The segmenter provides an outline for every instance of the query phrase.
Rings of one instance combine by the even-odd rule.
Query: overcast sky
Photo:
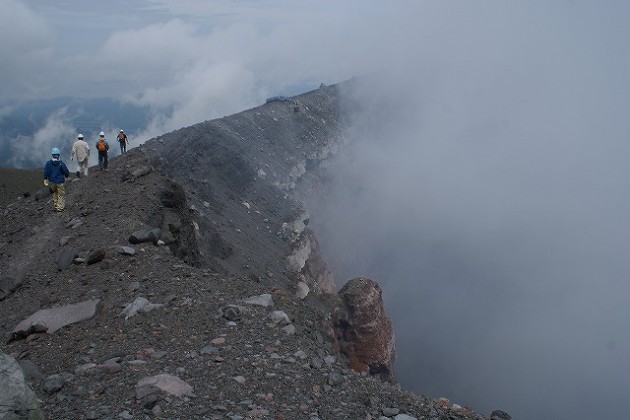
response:
[[[626,411],[625,394],[630,387],[630,316],[629,199],[630,3],[623,1],[419,1],[209,1],[177,0],[88,2],[80,0],[0,0],[0,98],[26,100],[59,96],[115,97],[154,108],[156,117],[142,134],[144,138],[258,105],[270,96],[295,93],[363,74],[378,74],[370,92],[363,94],[369,113],[355,117],[354,142],[334,168],[340,177],[330,202],[314,209],[313,221],[340,281],[368,274],[383,285],[387,309],[395,324],[398,347],[398,376],[403,385],[434,397],[444,396],[485,413],[500,407],[519,419],[572,419],[616,418]],[[60,111],[34,141],[71,130]]]
[[[316,88],[321,82],[334,83],[351,77],[378,62],[379,35],[375,28],[386,28],[390,36],[395,36],[393,21],[397,15],[412,6],[403,1],[393,10],[384,3],[371,1],[254,1],[116,0],[105,2],[88,2],[77,0],[46,2],[35,0],[3,0],[0,4],[0,35],[4,41],[0,47],[0,98],[20,100],[60,96],[98,97],[109,96],[156,108],[158,113],[149,136],[205,120],[224,116],[259,104],[270,96],[301,93],[306,89]],[[175,109],[172,114],[158,114],[162,108]]]

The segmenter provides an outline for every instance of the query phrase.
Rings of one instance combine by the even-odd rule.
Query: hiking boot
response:
[[[79,178],[80,178],[80,171],[76,171],[76,177]]]

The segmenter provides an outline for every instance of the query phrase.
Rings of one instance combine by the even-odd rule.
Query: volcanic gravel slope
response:
[[[41,169],[26,169],[4,168],[0,168],[0,207],[4,207],[17,199],[29,196],[42,186],[43,174],[43,163]]]
[[[344,357],[335,351],[330,325],[330,314],[337,301],[336,294],[312,293],[302,300],[294,296],[296,275],[285,267],[290,247],[282,234],[285,224],[305,211],[295,196],[314,189],[322,162],[342,144],[343,127],[337,88],[331,87],[283,101],[278,101],[226,118],[205,122],[156,138],[111,161],[108,172],[91,169],[89,178],[68,179],[65,212],[55,213],[45,191],[1,207],[0,262],[3,277],[18,279],[21,286],[0,302],[0,327],[4,336],[0,349],[19,360],[49,419],[242,419],[377,419],[381,418],[482,419],[477,413],[403,390],[398,386],[350,370]],[[34,333],[25,338],[12,335],[15,325],[38,310],[94,299],[100,300],[97,314],[91,319],[63,327],[52,334]],[[172,375],[192,386],[192,393],[180,396],[159,393],[141,394],[136,387],[141,379],[162,374]],[[167,221],[175,237],[170,247],[153,243],[129,244],[129,236],[140,229],[164,226]],[[139,296],[162,306],[126,318],[121,311]],[[76,263],[61,271],[57,267],[59,252],[71,248],[76,252]],[[246,304],[246,298],[271,294],[273,306]],[[120,246],[133,247],[135,255],[120,254]],[[273,318],[274,311],[283,311],[287,317]]]

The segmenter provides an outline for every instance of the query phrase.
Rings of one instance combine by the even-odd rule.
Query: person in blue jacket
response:
[[[69,175],[69,171],[64,162],[60,160],[60,151],[56,146],[51,150],[52,159],[46,162],[44,170],[44,185],[49,187],[53,193],[53,200],[54,210],[60,212],[64,210],[65,206],[65,193],[64,184],[65,180]]]

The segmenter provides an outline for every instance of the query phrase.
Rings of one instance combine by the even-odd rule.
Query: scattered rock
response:
[[[104,249],[98,249],[91,251],[88,255],[86,261],[88,265],[94,264],[102,261],[105,259],[106,253]]]
[[[256,305],[265,307],[269,307],[274,305],[274,302],[272,297],[271,294],[264,294],[257,296],[253,296],[245,300],[246,305],[247,304]]]
[[[280,324],[285,325],[290,323],[290,320],[288,315],[283,311],[274,311],[270,314],[270,318],[271,320],[274,324]]]
[[[169,374],[160,374],[150,377],[146,377],[139,380],[136,386],[136,398],[141,399],[146,396],[158,392],[162,392],[167,395],[176,397],[189,396],[194,396],[193,387],[184,381],[177,377]]]
[[[151,242],[156,244],[160,237],[161,232],[161,228],[149,228],[134,232],[129,238],[129,242],[133,244],[138,244],[147,242]]]
[[[118,249],[118,253],[124,255],[129,255],[129,256],[137,254],[135,248],[127,246],[120,246]]]
[[[152,167],[146,166],[141,166],[132,171],[126,172],[121,178],[123,182],[135,182],[137,178],[147,175],[152,172]]]
[[[23,338],[34,332],[40,332],[43,330],[50,334],[67,325],[87,320],[95,316],[99,307],[100,300],[89,300],[80,303],[58,307],[40,310],[19,323],[12,331],[12,338]]]
[[[64,381],[61,376],[57,374],[54,374],[47,377],[44,381],[43,387],[44,391],[48,394],[52,394],[58,392],[62,389],[64,385]]]
[[[69,222],[67,223],[66,228],[71,229],[75,229],[83,225],[83,220],[82,222],[81,218],[74,218]]]
[[[203,347],[199,352],[202,354],[209,354],[216,353],[218,352],[218,348],[213,346],[208,345],[208,346]]]
[[[288,335],[293,335],[296,333],[296,329],[294,325],[292,324],[291,324],[284,326],[282,329],[283,332]]]
[[[309,294],[310,290],[309,286],[305,283],[301,281],[297,283],[296,288],[295,297],[300,300],[304,299],[308,294]]]
[[[234,305],[228,305],[223,307],[219,311],[219,316],[229,321],[236,321],[240,320],[242,312],[241,307]]]
[[[150,311],[164,306],[163,304],[155,304],[151,303],[145,298],[141,297],[137,297],[133,302],[129,304],[122,310],[120,314],[125,316],[125,320],[135,315],[139,312],[145,313]]]
[[[400,410],[398,408],[388,407],[384,407],[382,410],[383,415],[387,417],[391,417],[395,416],[400,413]]]
[[[218,337],[211,340],[210,343],[215,346],[224,344],[226,341],[225,337]]]
[[[64,247],[60,249],[57,258],[57,266],[59,271],[63,271],[72,265],[74,258],[78,255],[75,249],[71,247]]]

